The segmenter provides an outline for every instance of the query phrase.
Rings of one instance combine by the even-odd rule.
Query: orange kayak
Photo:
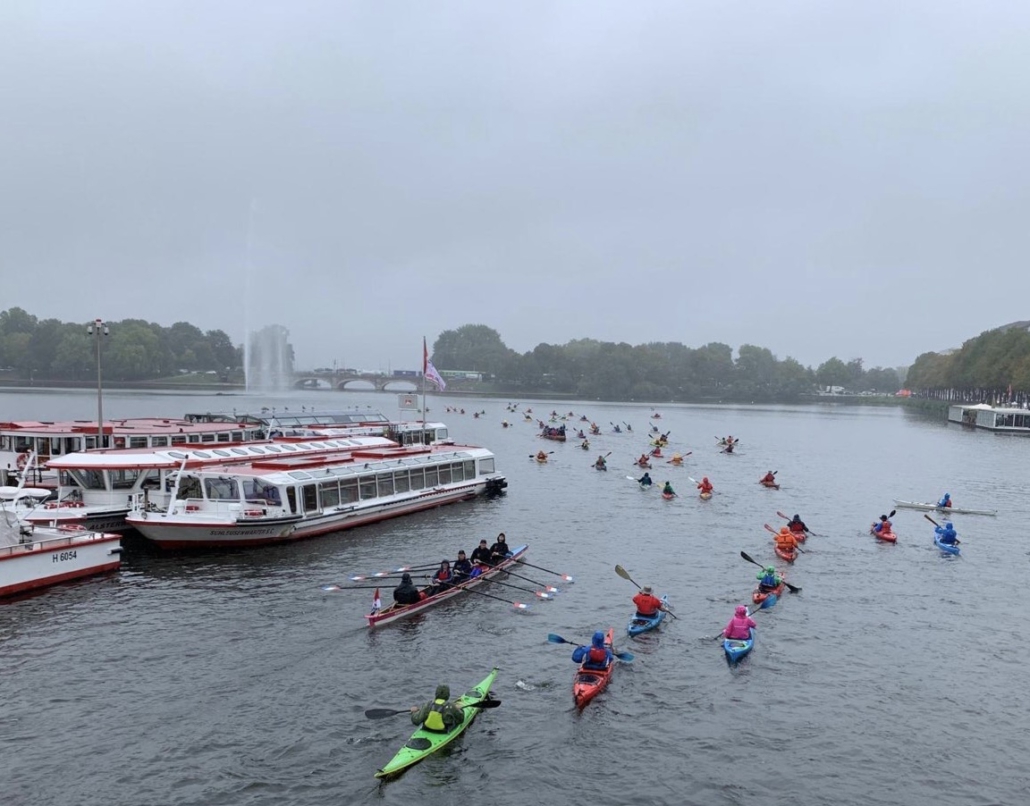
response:
[[[582,663],[575,675],[573,686],[573,695],[577,707],[582,708],[607,687],[615,663],[614,658],[604,670],[586,669]],[[614,628],[610,627],[606,634],[605,645],[611,651],[614,638]]]

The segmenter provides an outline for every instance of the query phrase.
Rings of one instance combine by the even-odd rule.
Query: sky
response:
[[[39,318],[180,321],[227,332],[237,342],[268,323],[288,327],[299,367],[419,368],[422,339],[465,324],[488,324],[515,351],[587,337],[604,341],[755,344],[815,367],[830,357],[863,358],[866,366],[908,366],[921,352],[949,349],[989,328],[1028,317],[1030,228],[1030,4],[1019,0],[864,0],[516,2],[165,0],[6,0],[0,4],[0,310],[18,305]]]

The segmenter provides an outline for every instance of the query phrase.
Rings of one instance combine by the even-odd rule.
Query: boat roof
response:
[[[106,420],[103,424],[103,434],[125,435],[204,434],[223,432],[229,429],[254,428],[260,423],[239,424],[222,421],[197,422],[178,418],[127,418]],[[84,434],[97,434],[97,422],[88,420],[69,420],[67,421],[20,421],[0,422],[0,432],[10,432],[23,435],[46,436],[66,436]]]
[[[187,413],[184,418],[192,422],[249,422],[255,424],[289,427],[327,425],[370,425],[374,424],[387,425],[391,420],[379,411],[342,410],[318,412],[302,407],[300,411],[295,410],[291,411],[288,407],[281,409],[264,407],[256,412],[245,412]]]

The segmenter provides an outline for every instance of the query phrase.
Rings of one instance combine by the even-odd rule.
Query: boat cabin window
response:
[[[319,511],[318,498],[318,485],[310,484],[302,487],[305,512],[310,513]]]
[[[180,476],[178,483],[178,492],[176,497],[180,500],[193,499],[198,499],[203,497],[203,493],[200,479],[194,476]]]
[[[425,485],[424,469],[419,467],[420,468],[414,468],[409,471],[409,475],[410,489],[414,491],[417,490],[424,489]]]
[[[495,459],[491,457],[479,459],[479,469],[481,474],[486,474],[495,472]]]
[[[106,489],[102,472],[95,470],[73,469],[68,471],[71,476],[80,487],[91,490],[102,490]]]
[[[231,441],[231,437],[229,432],[224,432],[217,434],[217,441],[222,442],[227,442]]]
[[[184,444],[187,442],[187,438],[183,435],[175,435],[171,437],[171,444],[175,445],[176,444]]]
[[[439,481],[439,477],[438,468],[434,467],[427,467],[425,470],[425,488],[432,488],[438,485]]]
[[[164,436],[155,436],[151,438],[151,447],[164,447],[168,446],[169,442],[169,438]]]
[[[268,484],[260,479],[255,478],[250,480],[244,480],[243,484],[244,496],[247,501],[277,506],[281,506],[281,498],[279,490],[275,485]]]
[[[359,481],[360,495],[361,500],[369,500],[377,497],[377,490],[375,476],[362,477]]]
[[[323,508],[327,509],[338,506],[340,502],[339,482],[335,479],[331,481],[321,482],[319,485],[319,491]]]
[[[196,434],[188,434],[188,443],[200,443],[200,435]]]
[[[297,514],[297,505],[296,488],[291,486],[287,488],[287,499],[290,514]]]
[[[377,475],[377,481],[378,493],[379,497],[393,495],[394,493],[393,474],[391,473]]]
[[[140,474],[140,471],[135,469],[118,469],[108,471],[110,476],[112,489],[130,489],[135,485],[136,481]]]
[[[464,480],[472,480],[476,478],[475,463],[473,460],[467,460],[462,463],[463,466]]]
[[[240,431],[235,431],[231,433],[231,442],[240,442],[244,441],[244,433]]]
[[[355,478],[340,481],[340,504],[350,504],[359,501],[359,491],[358,480]]]
[[[128,443],[128,447],[133,448],[143,448],[147,447],[147,437],[143,436],[135,436],[129,438]]]
[[[407,470],[402,470],[400,471],[396,471],[393,475],[394,488],[396,493],[404,493],[409,491],[409,474]]]
[[[204,478],[204,485],[207,499],[215,501],[224,500],[231,500],[236,501],[240,500],[240,496],[239,487],[236,479],[227,477],[216,477],[214,478]]]
[[[85,450],[91,450],[97,448],[97,441],[96,436],[87,436],[85,439]]]

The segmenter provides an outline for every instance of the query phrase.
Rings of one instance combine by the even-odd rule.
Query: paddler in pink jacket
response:
[[[735,615],[729,622],[723,632],[725,638],[733,640],[745,640],[750,638],[750,629],[758,626],[753,619],[749,617],[746,605],[738,605],[735,610]]]

